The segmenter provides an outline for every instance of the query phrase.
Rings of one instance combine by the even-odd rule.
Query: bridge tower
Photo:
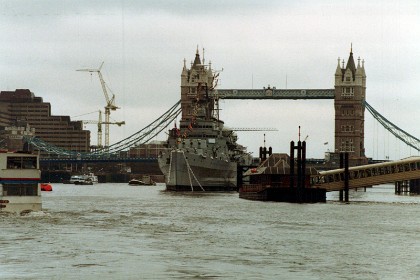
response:
[[[354,166],[368,163],[365,155],[364,138],[365,105],[364,105],[366,94],[366,77],[364,65],[364,60],[361,61],[359,56],[356,68],[353,56],[352,47],[349,56],[346,67],[343,59],[340,66],[340,58],[338,58],[338,63],[335,74],[335,95],[334,99],[335,115],[335,156],[338,157],[339,152],[349,152],[349,165]]]
[[[209,98],[208,94],[212,89],[214,77],[210,62],[208,66],[204,64],[204,56],[202,61],[197,47],[197,49],[194,61],[191,63],[191,67],[188,69],[186,65],[186,61],[184,58],[184,64],[181,75],[181,98],[182,120],[184,121],[188,120],[192,121],[197,117],[208,119],[212,117],[214,106],[214,102]]]

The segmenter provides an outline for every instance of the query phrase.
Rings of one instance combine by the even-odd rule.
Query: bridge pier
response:
[[[403,181],[396,181],[395,184],[395,194],[401,195],[399,194],[405,194],[410,192],[410,186],[409,181],[405,180]]]
[[[395,194],[399,195],[404,194],[420,194],[420,179],[411,179],[413,180],[409,180],[399,181],[395,182]]]
[[[348,152],[343,152],[345,153],[340,153],[340,168],[344,168],[344,189],[339,191],[339,201],[343,201],[343,199],[346,203],[349,202],[349,156]]]
[[[414,180],[410,180],[410,193],[419,194],[420,194],[420,179],[412,179]]]

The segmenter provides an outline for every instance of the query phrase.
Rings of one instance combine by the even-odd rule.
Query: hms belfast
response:
[[[237,136],[233,130],[224,127],[224,122],[219,119],[218,101],[216,88],[217,82],[217,75],[211,68],[211,63],[208,65],[202,64],[198,50],[190,69],[187,69],[185,58],[181,76],[181,106],[182,116],[179,127],[175,127],[170,130],[166,146],[160,153],[158,159],[159,166],[165,177],[166,189],[172,191],[234,191],[238,189],[237,182],[238,165],[249,165],[253,158],[247,153],[245,148],[237,143]]]

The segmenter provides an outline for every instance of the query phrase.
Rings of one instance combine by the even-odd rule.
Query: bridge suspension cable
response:
[[[67,150],[48,143],[37,137],[31,137],[25,136],[25,141],[43,151],[53,154],[71,157],[80,157],[84,158],[93,157],[98,157],[117,153],[126,150],[134,146],[146,143],[152,139],[170,124],[180,114],[181,110],[179,106],[181,101],[179,101],[157,119],[142,129],[128,137],[108,147],[91,152],[79,153],[81,152]],[[420,152],[420,140],[417,138],[401,129],[383,116],[365,101],[366,108],[379,123],[400,140],[409,146]]]
[[[417,150],[418,151],[420,151],[420,140],[417,138],[401,129],[396,125],[391,122],[383,116],[370,105],[365,101],[365,104],[366,108],[379,123],[386,129],[403,142],[409,146]]]
[[[107,148],[105,148],[91,154],[116,153],[125,150],[133,146],[142,144],[146,143],[156,136],[172,122],[181,112],[181,108],[178,107],[181,101],[179,101],[174,105],[166,112],[157,119],[139,131],[124,139],[118,142],[111,145]]]
[[[36,137],[25,137],[25,141],[41,150],[49,153],[63,156],[84,158],[108,156],[111,154],[115,154],[122,151],[127,150],[131,147],[146,143],[152,139],[164,129],[169,126],[181,112],[181,108],[179,106],[181,101],[179,101],[158,118],[142,129],[128,137],[116,143],[93,152],[80,152],[67,150],[56,146],[46,142],[40,138]]]

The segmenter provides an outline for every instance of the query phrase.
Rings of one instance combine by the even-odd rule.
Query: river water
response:
[[[394,196],[392,185],[382,185],[366,191],[350,192],[350,205],[338,202],[338,193],[329,193],[325,204],[298,204],[250,201],[239,199],[237,193],[173,193],[164,191],[165,186],[129,186],[125,184],[100,184],[91,186],[53,184],[53,192],[43,192],[43,211],[24,216],[0,214],[0,279],[420,279],[420,196]]]

